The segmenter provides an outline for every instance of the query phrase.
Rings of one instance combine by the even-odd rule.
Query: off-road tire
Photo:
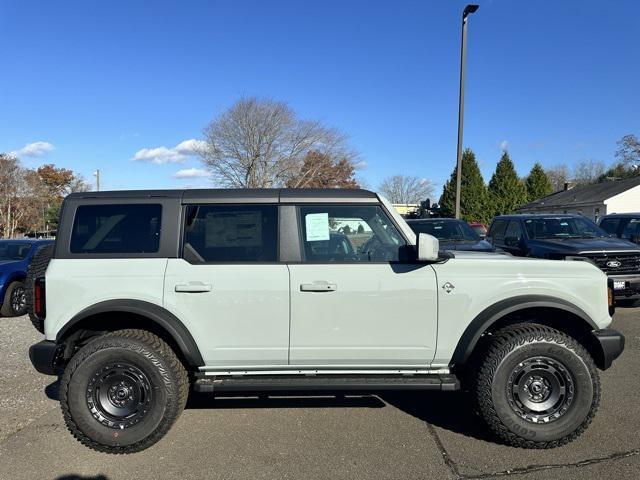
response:
[[[3,301],[2,305],[0,308],[0,315],[7,317],[23,316],[26,312],[26,306],[21,307],[16,310],[13,305],[13,298],[14,294],[20,295],[19,291],[20,289],[24,290],[24,283],[20,281],[14,281],[7,287]]]
[[[39,248],[34,255],[29,265],[25,282],[25,291],[27,310],[32,324],[40,333],[44,333],[44,320],[36,317],[34,313],[33,292],[35,279],[44,275],[54,252],[54,244],[50,245],[46,245]]]
[[[77,440],[91,449],[112,454],[127,454],[142,451],[159,441],[168,431],[184,409],[188,397],[189,383],[186,370],[171,348],[161,339],[148,331],[133,329],[126,329],[105,334],[89,342],[74,355],[66,367],[60,382],[60,399],[63,416],[69,430]],[[90,402],[92,381],[111,365],[130,365],[148,379],[151,402],[139,422],[122,429],[108,425],[103,418],[96,418],[96,404]]]
[[[512,446],[523,448],[553,448],[569,443],[582,434],[592,421],[600,403],[600,385],[599,376],[592,358],[583,346],[573,338],[551,327],[535,324],[520,324],[501,329],[490,337],[481,355],[472,390],[481,416],[489,428],[499,439]],[[522,409],[517,413],[518,404],[513,401],[514,376],[528,362],[535,363],[547,358],[551,364],[556,363],[567,378],[565,385],[567,392],[573,392],[572,400],[560,416],[545,423],[533,423],[522,416]]]

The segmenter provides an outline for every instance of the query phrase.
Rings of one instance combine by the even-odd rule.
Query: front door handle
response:
[[[301,284],[299,289],[303,292],[332,292],[337,290],[337,285],[333,283],[323,282],[315,282],[308,284]]]
[[[175,285],[175,292],[186,293],[203,293],[212,291],[212,284],[205,284],[201,282],[190,282],[186,284],[181,284]]]

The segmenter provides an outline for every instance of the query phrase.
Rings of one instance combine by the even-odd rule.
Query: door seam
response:
[[[288,328],[288,335],[287,358],[287,365],[290,365],[291,343],[291,305],[292,301],[291,286],[291,272],[288,264],[286,264],[287,269],[288,273],[288,311],[289,315]]]

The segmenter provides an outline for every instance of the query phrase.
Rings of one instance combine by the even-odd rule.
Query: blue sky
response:
[[[430,178],[440,186],[448,177],[455,162],[461,12],[466,1],[300,1],[137,1],[67,2],[0,0],[0,57],[4,71],[0,78],[0,151],[18,151],[24,165],[31,168],[46,162],[73,169],[92,180],[93,169],[101,168],[103,189],[176,187],[208,184],[204,178],[173,178],[178,171],[202,168],[190,153],[188,140],[198,139],[209,120],[242,96],[268,97],[286,102],[303,117],[318,119],[347,133],[367,166],[358,174],[374,189],[385,176],[400,173]],[[617,140],[629,132],[640,136],[640,117],[638,44],[640,36],[640,18],[637,1],[492,1],[480,1],[480,10],[470,18],[464,145],[474,148],[487,181],[505,144],[522,176],[536,160],[547,166],[590,159],[612,162]],[[168,150],[152,151],[179,162],[160,164],[132,160],[140,150],[164,147]]]

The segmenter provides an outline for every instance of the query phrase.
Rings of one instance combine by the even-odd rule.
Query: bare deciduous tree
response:
[[[300,119],[287,104],[267,99],[243,98],[212,121],[204,130],[205,145],[198,153],[206,167],[211,171],[213,180],[222,186],[241,188],[264,188],[285,186],[292,178],[298,176],[303,166],[306,155],[311,152],[316,152],[333,160],[351,162],[355,155],[347,146],[345,136],[336,130],[327,127],[319,122]]]
[[[628,134],[624,136],[617,142],[618,148],[615,153],[615,155],[619,162],[628,167],[636,166],[640,161],[640,140],[634,134]]]
[[[427,179],[412,176],[396,175],[384,179],[378,189],[387,199],[393,203],[400,204],[417,203],[433,196],[433,182]]]
[[[565,184],[570,177],[568,165],[564,164],[559,164],[552,167],[546,168],[544,170],[548,177],[550,181],[553,188],[553,192],[559,191],[563,189]]]
[[[589,184],[596,183],[600,177],[604,174],[606,168],[604,163],[600,161],[590,159],[588,160],[583,160],[574,166],[572,173],[572,181],[578,184]]]

